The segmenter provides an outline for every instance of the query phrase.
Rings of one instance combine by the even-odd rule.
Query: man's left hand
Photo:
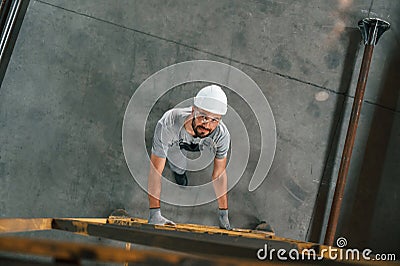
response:
[[[228,209],[219,209],[219,216],[218,214],[219,221],[219,225],[221,229],[232,230],[232,228],[231,228],[228,216]]]

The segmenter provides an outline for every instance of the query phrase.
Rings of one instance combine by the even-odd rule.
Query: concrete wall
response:
[[[115,208],[126,208],[131,215],[146,218],[148,205],[146,194],[134,181],[126,165],[122,149],[121,132],[124,113],[130,98],[140,84],[153,73],[172,64],[189,60],[206,59],[228,63],[242,70],[257,82],[270,103],[277,125],[277,147],[274,161],[267,178],[255,192],[248,192],[247,187],[259,153],[257,145],[251,144],[251,160],[243,178],[229,194],[231,222],[236,227],[250,227],[261,220],[269,221],[279,236],[318,242],[323,238],[323,229],[336,179],[363,50],[357,21],[367,16],[384,18],[392,23],[392,29],[385,33],[375,49],[350,172],[338,235],[346,237],[351,247],[371,247],[375,252],[394,251],[400,247],[399,210],[399,178],[400,113],[398,85],[400,53],[399,18],[400,4],[396,1],[332,1],[183,1],[76,1],[43,0],[31,1],[0,91],[0,217],[105,217]],[[197,207],[185,208],[163,204],[163,214],[176,221],[216,225],[216,202]],[[154,109],[150,125],[167,109],[190,96],[171,91]],[[227,93],[231,106],[245,117],[249,110],[231,93]],[[257,140],[257,127],[250,113],[247,120],[251,139]],[[326,101],[318,101],[321,92],[329,95]]]

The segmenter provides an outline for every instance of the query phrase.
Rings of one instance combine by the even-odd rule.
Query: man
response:
[[[178,108],[167,111],[158,122],[154,131],[151,159],[151,164],[148,179],[148,184],[150,213],[148,221],[151,224],[159,224],[163,225],[167,224],[174,225],[174,223],[161,215],[160,206],[161,182],[161,176],[167,159],[169,165],[175,176],[176,184],[187,187],[188,183],[186,173],[187,160],[186,156],[188,152],[199,152],[206,153],[213,156],[214,166],[212,176],[214,191],[218,197],[218,204],[219,208],[218,217],[220,228],[231,230],[228,215],[227,180],[226,168],[227,158],[230,142],[230,135],[228,129],[221,121],[222,117],[227,111],[227,97],[221,88],[216,85],[210,85],[205,87],[200,90],[194,99],[194,106],[187,108]]]

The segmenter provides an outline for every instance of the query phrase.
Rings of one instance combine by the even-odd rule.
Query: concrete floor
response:
[[[277,135],[276,154],[267,178],[257,190],[249,192],[247,188],[258,157],[256,124],[246,105],[232,93],[228,94],[231,106],[245,118],[249,131],[252,152],[244,176],[229,194],[231,223],[236,227],[247,228],[263,219],[271,224],[279,236],[317,242],[321,241],[336,179],[363,50],[356,22],[365,17],[378,17],[388,20],[393,26],[382,37],[375,49],[349,175],[339,229],[337,236],[347,237],[350,247],[368,247],[377,252],[397,252],[400,245],[400,201],[399,192],[400,124],[399,83],[400,47],[399,20],[400,2],[388,0],[286,1],[265,0],[239,1],[169,1],[43,0],[30,2],[9,66],[0,90],[0,217],[105,217],[115,208],[126,208],[133,216],[146,218],[148,214],[147,195],[134,181],[125,162],[121,140],[122,124],[125,110],[132,95],[141,83],[152,74],[172,64],[189,60],[206,59],[227,63],[243,71],[257,83],[268,100],[275,118]],[[163,204],[163,214],[177,222],[216,225],[216,202],[194,207],[180,207]],[[170,91],[153,109],[149,129],[164,112],[189,96]],[[317,100],[321,92],[330,96],[324,101]]]

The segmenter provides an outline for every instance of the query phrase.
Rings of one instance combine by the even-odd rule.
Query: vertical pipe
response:
[[[357,128],[361,110],[367,80],[374,46],[370,45],[366,45],[365,48],[360,72],[355,96],[354,100],[349,124],[344,147],[335,191],[328,224],[325,240],[325,244],[329,245],[333,245],[336,230],[343,198],[346,181],[350,164],[351,157],[355,140]]]
[[[0,11],[0,34],[4,29],[5,23],[7,19],[8,14],[11,6],[12,0],[1,0]]]
[[[360,71],[354,100],[343,152],[337,181],[332,205],[329,218],[328,225],[325,237],[325,244],[331,246],[333,245],[340,213],[341,206],[352,153],[355,141],[356,134],[366,85],[373,52],[375,46],[379,38],[390,26],[388,22],[378,19],[371,19],[367,18],[360,21],[359,26],[364,39],[365,47]]]
[[[0,84],[1,86],[14,46],[16,41],[29,4],[30,0],[1,0],[0,11],[0,31],[1,35],[0,58]]]
[[[22,0],[14,0],[13,4],[10,11],[9,12],[4,28],[1,35],[0,46],[0,62],[1,62],[3,58],[4,52],[9,42],[9,39],[14,26],[16,21],[21,4]]]

